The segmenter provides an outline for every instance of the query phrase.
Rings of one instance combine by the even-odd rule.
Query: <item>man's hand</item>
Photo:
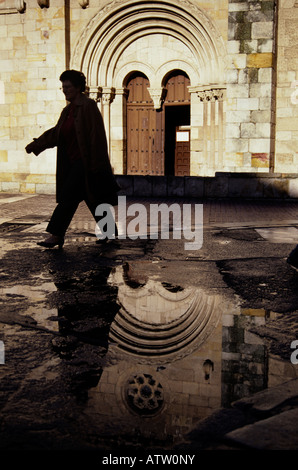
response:
[[[35,140],[37,139],[35,139],[25,147],[26,152],[29,153],[34,152],[35,149],[36,151],[36,144]]]

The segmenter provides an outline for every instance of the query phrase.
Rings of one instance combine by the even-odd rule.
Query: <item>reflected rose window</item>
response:
[[[147,416],[156,414],[162,409],[164,401],[163,389],[160,383],[149,374],[140,374],[132,377],[128,382],[126,392],[126,401],[130,408],[138,414]]]

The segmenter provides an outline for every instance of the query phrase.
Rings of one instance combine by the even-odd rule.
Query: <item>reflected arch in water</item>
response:
[[[127,279],[127,271],[120,266],[110,275],[109,282],[118,287],[118,300],[120,309],[111,326],[109,338],[111,342],[115,343],[119,352],[137,356],[138,360],[153,357],[165,362],[182,358],[201,346],[207,339],[216,327],[222,315],[221,302],[218,296],[210,296],[201,289],[195,288],[176,288],[151,278],[132,283]]]

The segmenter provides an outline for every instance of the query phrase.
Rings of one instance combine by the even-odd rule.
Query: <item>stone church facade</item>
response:
[[[213,177],[218,174],[277,175],[281,178],[293,178],[297,172],[298,114],[298,0],[133,0],[0,0],[0,118],[1,122],[0,177],[2,191],[33,193],[53,193],[55,189],[55,149],[49,149],[39,156],[27,155],[24,149],[27,143],[55,124],[65,103],[58,76],[67,68],[81,70],[86,75],[89,95],[97,102],[105,122],[111,160],[115,175],[158,177]]]

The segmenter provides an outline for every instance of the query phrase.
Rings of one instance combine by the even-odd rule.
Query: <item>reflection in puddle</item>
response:
[[[119,266],[110,274],[109,283],[118,288],[118,301],[120,308],[111,324],[109,335],[109,344],[100,379],[97,385],[89,390],[85,411],[89,421],[100,436],[121,439],[126,442],[143,442],[146,438],[146,445],[159,443],[165,447],[172,444],[190,430],[192,426],[221,407],[228,407],[233,401],[266,388],[276,373],[276,363],[280,374],[280,361],[269,360],[266,347],[259,337],[249,332],[249,328],[264,324],[269,313],[262,310],[241,309],[238,302],[229,302],[217,295],[212,296],[197,288],[181,288],[164,284],[152,278],[140,277],[127,266]]]
[[[59,329],[57,323],[51,319],[57,315],[57,309],[48,307],[46,297],[51,292],[55,292],[56,288],[54,282],[45,282],[40,285],[18,285],[4,288],[0,288],[0,297],[7,310],[10,302],[12,307],[17,304],[19,307],[8,313],[12,323],[36,325],[47,330],[57,332]],[[8,323],[8,316],[2,308],[0,315],[0,321],[3,320]],[[19,313],[15,313],[16,310]]]
[[[61,372],[61,390],[65,390],[70,382],[71,390],[79,399],[78,409],[73,411],[74,419],[82,423],[90,441],[113,448],[120,443],[150,446],[156,445],[166,448],[176,442],[198,422],[222,407],[228,407],[234,401],[294,377],[290,364],[268,354],[267,346],[261,338],[250,331],[265,324],[268,319],[274,319],[276,314],[260,309],[242,309],[237,298],[231,300],[218,295],[212,295],[197,287],[183,287],[162,282],[156,277],[146,275],[146,268],[136,269],[137,263],[118,265],[113,271],[110,267],[98,267],[83,276],[63,277],[59,271],[53,283],[44,278],[41,285],[24,285],[1,289],[1,295],[5,301],[24,306],[18,309],[20,318],[30,317],[36,325],[54,333],[51,342],[60,367],[55,367],[56,377]],[[38,372],[49,379],[46,365],[33,373],[33,379]]]
[[[207,296],[203,291],[196,288],[179,289],[151,279],[138,285],[135,280],[133,285],[127,268],[118,267],[108,280],[118,287],[118,301],[121,307],[111,326],[110,340],[117,344],[119,350],[128,352],[140,359],[141,357],[158,358],[158,363],[165,362],[171,362],[177,358],[190,354],[188,352],[204,342],[216,326],[221,316],[220,298]]]

